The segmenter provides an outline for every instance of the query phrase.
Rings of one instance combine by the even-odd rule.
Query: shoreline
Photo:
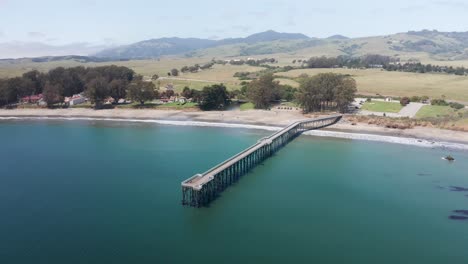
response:
[[[73,109],[16,109],[12,110],[0,110],[0,120],[87,120],[122,122],[129,122],[150,123],[166,125],[212,127],[239,128],[276,131],[292,122],[314,116],[305,116],[298,112],[283,112],[258,110],[244,111],[229,111],[189,112],[178,110],[111,110]],[[391,143],[443,149],[468,150],[468,133],[464,132],[430,128],[418,127],[404,130],[392,129],[359,123],[353,126],[345,120],[329,128],[319,130],[309,131],[303,134],[315,136]]]

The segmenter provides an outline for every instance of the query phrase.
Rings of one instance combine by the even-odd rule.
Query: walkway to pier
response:
[[[239,179],[243,175],[258,164],[273,154],[290,141],[305,131],[323,128],[337,123],[342,117],[342,115],[336,115],[323,118],[311,119],[295,122],[268,137],[260,139],[257,143],[202,174],[198,174],[182,182],[182,204],[195,207],[205,206],[217,197],[224,190]]]

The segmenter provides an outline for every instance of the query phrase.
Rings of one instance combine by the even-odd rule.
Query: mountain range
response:
[[[57,47],[54,54],[54,47],[37,43],[38,49],[30,49],[26,46],[0,44],[0,57],[16,57],[4,55],[26,52],[27,56],[39,56],[42,48],[48,51],[42,56],[61,55],[78,55],[90,56],[90,60],[79,56],[80,60],[98,61],[109,60],[148,59],[159,58],[163,56],[204,57],[231,57],[276,54],[287,54],[292,57],[327,56],[336,56],[340,55],[357,56],[371,53],[405,58],[418,57],[427,57],[439,60],[457,60],[468,59],[468,32],[441,32],[434,30],[411,31],[389,35],[358,38],[350,38],[340,35],[334,35],[327,38],[316,38],[297,33],[281,33],[271,30],[251,35],[244,38],[230,38],[219,40],[192,38],[161,38],[147,40],[127,45],[111,47],[105,46],[93,46],[82,44]],[[43,60],[53,60],[54,58],[47,57]],[[74,56],[68,57],[74,60]]]
[[[192,38],[180,38],[176,37],[172,38],[164,38],[147,40],[128,45],[118,47],[104,50],[95,54],[97,57],[101,57],[119,59],[134,59],[157,58],[166,55],[174,55],[193,52],[199,50],[218,47],[228,45],[242,44],[253,45],[258,43],[278,41],[279,40],[309,40],[310,38],[304,34],[294,33],[281,33],[270,30],[268,31],[251,35],[245,38],[231,38],[219,40],[215,40]]]

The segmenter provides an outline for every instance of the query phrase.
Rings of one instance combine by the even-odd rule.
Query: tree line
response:
[[[269,109],[273,101],[283,100],[292,101],[294,100],[302,107],[304,112],[325,111],[335,111],[346,112],[350,103],[354,101],[355,95],[357,90],[355,80],[348,76],[331,73],[324,73],[311,77],[303,75],[299,81],[300,85],[298,89],[293,88],[290,86],[280,85],[279,82],[274,80],[273,74],[266,74],[257,79],[250,82],[246,87],[246,94],[248,99],[254,104],[255,108],[264,109]]]
[[[382,68],[388,71],[412,72],[417,73],[444,73],[458,75],[464,75],[468,74],[468,68],[462,67],[442,66],[429,64],[425,64],[415,61],[410,61],[405,63],[401,63],[399,58],[374,54],[370,54],[360,57],[341,56],[335,57],[328,57],[324,56],[318,57],[313,57],[308,60],[302,61],[302,68],[341,68],[345,67],[350,68]]]
[[[111,65],[113,66],[91,67],[86,68],[81,66],[69,68],[60,67],[53,69],[46,73],[35,70],[24,73],[21,77],[17,77],[6,79],[0,79],[0,106],[15,104],[19,102],[21,98],[33,95],[43,94],[43,100],[50,106],[63,102],[64,97],[70,97],[76,94],[84,93],[97,108],[101,107],[104,101],[108,98],[113,98],[115,102],[122,98],[128,98],[142,103],[157,97],[157,90],[155,86],[152,82],[144,82],[142,76],[136,75],[134,71],[126,67]]]

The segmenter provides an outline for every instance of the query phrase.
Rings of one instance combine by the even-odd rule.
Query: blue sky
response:
[[[86,42],[95,44],[104,43],[124,44],[151,38],[168,37],[173,36],[211,38],[240,37],[270,29],[285,32],[299,32],[315,37],[324,37],[335,34],[340,34],[352,37],[379,35],[423,29],[437,29],[441,31],[468,31],[468,1],[464,0],[424,0],[405,1],[401,0],[384,1],[374,0],[356,0],[352,1],[338,0],[317,1],[295,0],[237,0],[233,1],[211,0],[183,0],[151,1],[135,0],[129,1],[115,0],[0,0],[0,42],[19,41],[37,41],[55,44]]]

